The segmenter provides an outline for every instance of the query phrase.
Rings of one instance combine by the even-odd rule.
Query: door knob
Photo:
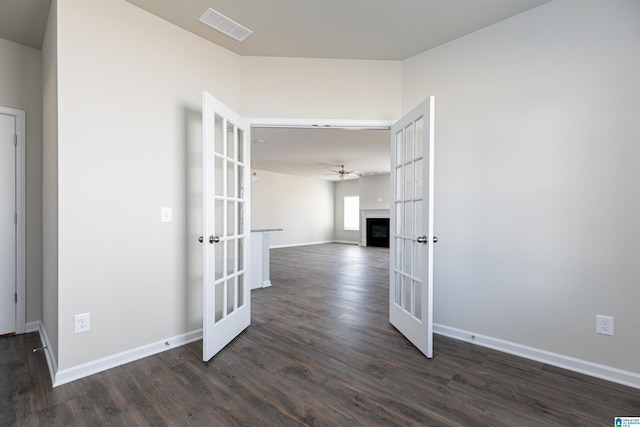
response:
[[[220,238],[217,236],[210,235],[209,238],[209,243],[211,244],[216,243],[220,241]]]
[[[201,244],[203,241],[203,236],[199,236],[198,240]]]
[[[427,236],[421,236],[416,239],[416,240],[418,243],[422,243],[424,244],[428,243],[428,239],[429,240]],[[437,243],[438,241],[438,237],[434,236],[433,239],[433,243]]]

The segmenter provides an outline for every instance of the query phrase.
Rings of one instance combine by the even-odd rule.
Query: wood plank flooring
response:
[[[30,350],[41,345],[35,333],[0,339],[0,426],[312,426],[414,426],[612,426],[614,416],[640,416],[640,391],[435,335],[433,360],[424,359],[388,322],[388,249],[331,244],[271,250],[271,288],[252,291],[252,325],[208,364],[201,362],[202,341],[175,349],[52,389],[44,355]]]

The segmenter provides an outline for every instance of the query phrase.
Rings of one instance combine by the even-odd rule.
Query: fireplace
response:
[[[366,246],[383,247],[389,247],[389,230],[390,232],[389,218],[366,218]]]

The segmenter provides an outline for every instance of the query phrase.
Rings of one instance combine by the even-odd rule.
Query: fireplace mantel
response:
[[[361,217],[361,239],[360,246],[367,246],[366,237],[366,222],[367,218],[390,218],[390,209],[364,209],[360,211]]]

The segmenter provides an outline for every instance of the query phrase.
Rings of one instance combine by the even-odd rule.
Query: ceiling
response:
[[[229,50],[245,56],[312,57],[319,58],[381,60],[402,60],[545,3],[550,0],[125,0],[130,3]],[[337,180],[337,176],[323,175],[344,165],[347,170],[356,170],[363,174],[385,173],[389,171],[389,130],[361,130],[301,128],[256,128],[252,140],[263,139],[266,143],[252,143],[257,169],[308,177]],[[0,37],[37,49],[41,48],[51,0],[0,0]],[[209,6],[254,32],[245,41],[239,42],[200,23],[198,19]]]
[[[370,175],[388,173],[390,169],[390,133],[388,129],[369,129],[303,128],[257,127],[253,129],[252,151],[255,162],[255,169],[269,171],[297,176],[335,181],[340,181],[339,176],[330,171],[339,170],[342,165],[348,171],[356,170],[358,174],[348,175],[345,180],[356,179],[361,175]]]
[[[51,0],[0,0],[0,38],[8,40],[37,49],[41,49],[49,11]]]
[[[402,60],[505,19],[542,4],[550,0],[126,0],[133,4],[176,25],[241,55],[250,56],[307,57],[348,59]],[[200,23],[197,19],[210,7],[254,32],[241,43]]]

